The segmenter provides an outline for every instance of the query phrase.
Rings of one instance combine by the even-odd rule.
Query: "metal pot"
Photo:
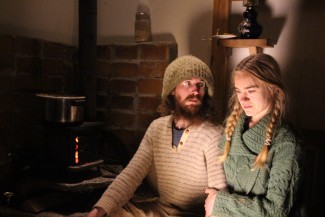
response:
[[[43,116],[44,120],[48,122],[59,123],[64,123],[79,124],[83,123],[84,117],[84,110],[85,96],[70,96],[66,95],[46,94],[36,94],[36,96],[43,98]]]

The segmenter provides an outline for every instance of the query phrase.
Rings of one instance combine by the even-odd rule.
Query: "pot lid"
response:
[[[83,96],[72,95],[58,94],[36,94],[36,96],[44,98],[55,99],[84,99],[87,97]]]

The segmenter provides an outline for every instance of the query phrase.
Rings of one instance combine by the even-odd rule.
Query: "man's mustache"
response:
[[[194,95],[192,94],[188,96],[184,99],[187,100],[196,99],[201,101],[200,97],[198,95]]]

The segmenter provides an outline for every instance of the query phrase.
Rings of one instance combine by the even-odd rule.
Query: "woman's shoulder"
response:
[[[286,123],[288,122],[284,122],[279,126],[277,127],[275,135],[275,139],[281,140],[283,141],[294,142],[300,139],[297,132],[294,127],[290,124]]]
[[[301,138],[297,130],[291,125],[287,123],[284,123],[279,126],[278,127],[274,136],[273,143],[273,145],[277,147],[277,148],[294,149],[298,152],[301,148]]]

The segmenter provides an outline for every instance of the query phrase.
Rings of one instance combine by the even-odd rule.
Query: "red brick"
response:
[[[112,109],[125,110],[125,109],[134,111],[134,99],[133,97],[121,96],[113,96],[112,98],[111,96],[110,108]]]
[[[13,131],[13,137],[16,150],[26,150],[31,149],[34,144],[35,146],[35,141],[37,141],[39,140],[39,136],[41,133],[41,132],[40,128],[32,127],[30,126],[35,126],[35,123],[29,123],[29,125],[27,125],[24,123],[18,123],[24,125],[22,126],[16,126]]]
[[[80,87],[81,79],[79,74],[80,73],[75,70],[74,69],[72,65],[66,65],[64,76],[64,83],[65,87],[64,88],[66,92],[76,92],[76,87]]]
[[[18,111],[15,111],[13,115],[14,126],[18,128],[26,128],[24,132],[21,134],[27,133],[27,132],[32,130],[37,124],[35,123],[39,123],[41,115],[40,117],[40,114],[35,110],[36,111],[30,110],[22,110]]]
[[[9,76],[0,76],[0,91],[11,91],[15,89],[15,77]]]
[[[178,56],[178,47],[177,43],[172,43],[174,44],[170,44],[169,47],[169,60],[167,61],[171,62],[177,58]]]
[[[146,130],[152,121],[158,118],[159,116],[159,114],[157,113],[153,113],[149,114],[140,114],[138,120],[138,125],[137,129],[141,129]]]
[[[14,90],[15,88],[15,78],[10,76],[0,76],[0,91],[6,91],[4,92],[9,91],[7,92]]]
[[[111,55],[112,47],[108,45],[101,45],[97,46],[97,58],[99,59],[103,59],[107,60],[111,59]]]
[[[16,38],[12,36],[0,36],[0,53],[3,54],[10,54],[12,55],[16,53]]]
[[[3,111],[13,109],[12,102],[13,94],[5,92],[6,93],[0,92],[0,111]]]
[[[100,109],[102,108],[106,109],[107,103],[108,103],[107,100],[107,95],[103,95],[103,94],[101,95],[97,94],[96,97],[96,108]]]
[[[135,127],[136,116],[135,114],[131,114],[115,111],[113,113],[112,111],[110,115],[109,113],[109,126],[111,126],[121,128],[131,128],[131,129]]]
[[[137,64],[131,63],[124,63],[121,62],[117,63],[113,63],[112,68],[112,77],[122,77],[135,78],[138,76],[139,72],[139,68]]]
[[[161,44],[153,43],[145,43],[147,44],[142,44],[140,48],[141,48],[141,54],[140,59],[149,60],[165,60],[170,61],[176,58],[177,56],[177,46],[176,44],[166,43],[159,43]]]
[[[119,93],[117,94],[124,93],[128,93],[135,94],[136,92],[136,83],[135,81],[125,80],[112,80],[111,83],[111,92],[114,93]]]
[[[144,129],[136,129],[136,134],[140,140],[139,141],[139,145],[141,141],[144,136],[146,131],[147,131],[147,128],[142,128]]]
[[[154,112],[158,109],[157,108],[161,102],[161,100],[160,96],[158,97],[139,97],[139,99],[138,110],[142,112]]]
[[[110,88],[110,81],[108,79],[104,78],[98,78],[97,76],[96,83],[96,90],[100,92],[107,92]]]
[[[20,111],[29,110],[33,110],[38,109],[39,106],[41,106],[40,102],[38,97],[37,97],[33,94],[27,92],[25,93],[19,93],[12,95],[11,94],[10,103],[10,107],[14,108],[16,110],[22,110]]]
[[[107,62],[102,61],[98,61],[97,60],[96,65],[97,76],[104,77],[109,77],[111,72],[111,64]]]
[[[10,145],[6,145],[9,143],[8,140],[8,132],[5,131],[5,129],[1,129],[0,134],[0,140],[2,145],[0,147],[0,166],[1,164],[0,172],[2,176],[2,177],[6,177],[4,180],[7,181],[8,181],[7,178],[15,178],[10,176],[9,170],[11,170],[10,166],[12,162],[8,162],[8,155],[10,152]],[[5,175],[4,172],[3,174],[4,170],[8,172]],[[1,184],[1,181],[3,181],[3,179],[0,179],[1,180],[0,183]],[[14,180],[9,180],[12,181],[14,184]],[[0,185],[2,187],[3,187],[3,185]],[[1,119],[0,121],[1,123]]]
[[[141,47],[141,54],[140,58],[142,59],[149,60],[168,60],[169,56],[169,50],[167,45],[165,44],[158,45],[156,44],[143,44]]]
[[[139,81],[138,90],[139,93],[152,94],[161,94],[162,86],[162,80],[144,79]]]
[[[17,64],[16,62],[17,70],[17,74],[22,74],[22,73],[27,75],[27,74],[31,76],[32,77],[39,77],[40,75],[41,66],[41,62],[39,58],[31,57],[17,57]]]
[[[15,75],[16,71],[15,58],[13,55],[7,55],[9,56],[4,55],[0,55],[0,74],[3,75]]]
[[[40,89],[40,78],[38,77],[33,78],[27,75],[20,75],[22,76],[17,76],[15,80],[15,86],[16,90],[31,90],[31,91],[36,89]]]
[[[0,129],[3,128],[9,128],[7,127],[12,126],[11,120],[12,116],[12,112],[6,111],[0,111]]]
[[[55,59],[46,59],[42,60],[42,69],[43,75],[48,76],[63,76],[64,74],[65,69],[67,66],[65,62],[66,61]]]
[[[142,138],[147,127],[158,115],[155,109],[159,105],[163,73],[168,64],[177,54],[177,45],[173,43],[165,43],[149,42],[147,43],[97,46],[97,97],[96,120],[103,121],[107,125],[106,129],[116,133],[125,144],[129,152],[134,153]],[[23,147],[24,143],[33,144],[41,139],[41,133],[38,127],[41,123],[40,103],[36,102],[32,96],[35,89],[41,92],[74,92],[81,89],[82,76],[78,70],[78,63],[75,58],[77,49],[67,45],[20,37],[0,37],[0,89],[3,93],[0,97],[1,104],[0,111],[8,110],[6,114],[0,114],[0,127],[10,133],[7,137],[0,141],[7,141],[14,149],[18,146]],[[16,85],[20,89],[19,93],[13,89]],[[41,63],[36,59],[40,57]],[[38,64],[41,67],[33,67]]]
[[[30,38],[18,37],[16,38],[17,44],[16,42],[17,50],[16,52],[21,55],[34,56],[39,56],[41,52],[41,44],[39,40],[34,39]]]
[[[107,115],[108,117],[107,113],[107,110],[105,109],[96,109],[96,120],[104,123],[107,121]]]
[[[136,45],[117,45],[115,48],[115,55],[117,58],[124,59],[137,59],[138,57],[138,46]]]
[[[45,77],[41,79],[41,90],[45,92],[59,92],[63,90],[64,88],[64,84],[62,78],[56,77]]]
[[[163,78],[165,70],[168,65],[168,63],[166,62],[141,62],[140,65],[140,75],[141,77],[152,78]]]
[[[137,150],[139,145],[142,138],[143,137],[139,137],[134,131],[126,129],[113,129],[109,131],[111,131],[122,141],[128,151],[128,154],[129,152],[130,156],[133,156],[136,151]]]
[[[61,44],[44,41],[43,42],[43,57],[50,58],[68,59],[72,59],[74,52],[75,52],[73,47]]]

